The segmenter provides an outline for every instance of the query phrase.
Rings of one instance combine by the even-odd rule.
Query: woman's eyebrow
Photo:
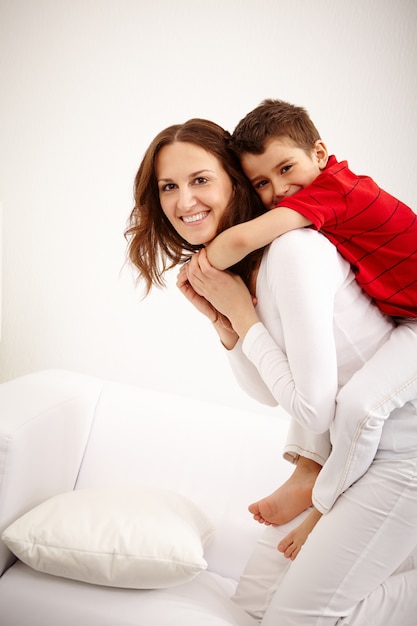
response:
[[[208,173],[215,174],[215,173],[213,170],[209,169],[203,169],[189,174],[190,178],[199,176],[200,175],[204,173]]]
[[[205,173],[209,173],[215,175],[215,171],[210,169],[204,169],[193,172],[191,172],[187,177],[191,179],[199,176]],[[168,183],[173,182],[173,178],[160,178],[156,180],[159,183]]]

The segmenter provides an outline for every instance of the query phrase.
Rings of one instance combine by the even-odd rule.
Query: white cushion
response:
[[[166,588],[190,580],[207,567],[204,557],[204,547],[215,531],[208,518],[194,503],[180,495],[166,490],[142,487],[123,488],[83,489],[58,495],[44,502],[15,521],[3,532],[2,539],[13,553],[21,560],[34,569],[45,573],[95,584],[126,588],[143,589]]]
[[[43,574],[18,561],[1,577],[0,592],[0,625],[6,626],[260,626],[230,599],[235,587],[235,582],[207,570],[186,583],[165,589],[137,590],[90,585],[81,582]]]

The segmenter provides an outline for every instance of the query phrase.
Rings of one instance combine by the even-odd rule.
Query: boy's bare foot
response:
[[[285,557],[294,560],[300,551],[312,530],[320,519],[322,515],[318,510],[313,507],[311,511],[299,526],[292,530],[287,536],[282,539],[278,545],[278,550],[283,553]]]
[[[269,496],[259,501],[252,504],[248,507],[255,520],[266,525],[279,525],[287,523],[312,505],[312,490],[317,476],[322,466],[316,462],[301,456],[293,473],[287,481]]]
[[[307,537],[304,533],[300,531],[300,527],[298,527],[290,532],[278,545],[278,550],[283,553],[285,557],[291,559],[289,560],[294,560],[299,552]]]

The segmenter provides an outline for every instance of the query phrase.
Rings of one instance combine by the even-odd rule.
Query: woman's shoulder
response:
[[[301,275],[310,277],[316,274],[330,276],[338,283],[345,278],[350,268],[349,264],[341,257],[336,248],[324,235],[311,228],[304,228],[291,231],[275,239],[266,250],[263,260],[265,272],[269,274],[276,274],[277,267],[294,276]]]
[[[290,231],[276,238],[270,245],[267,250],[268,255],[283,254],[288,254],[292,256],[300,255],[304,256],[303,252],[308,255],[311,251],[323,251],[323,254],[333,254],[336,250],[335,246],[321,233],[314,229],[307,227]]]

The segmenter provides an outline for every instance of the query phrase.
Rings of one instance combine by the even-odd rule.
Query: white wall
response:
[[[244,407],[248,402],[231,377],[224,354],[207,322],[195,313],[176,291],[172,274],[168,291],[156,291],[144,302],[124,265],[125,244],[122,231],[132,206],[133,178],[146,146],[161,128],[195,116],[211,118],[231,130],[240,118],[266,97],[279,97],[307,107],[329,148],[360,173],[369,173],[384,187],[415,208],[417,204],[416,148],[417,142],[417,3],[413,0],[292,0],[93,0],[0,0],[0,201],[3,206],[4,245],[2,333],[0,347],[0,381],[43,368],[61,367],[125,381],[202,396]]]

